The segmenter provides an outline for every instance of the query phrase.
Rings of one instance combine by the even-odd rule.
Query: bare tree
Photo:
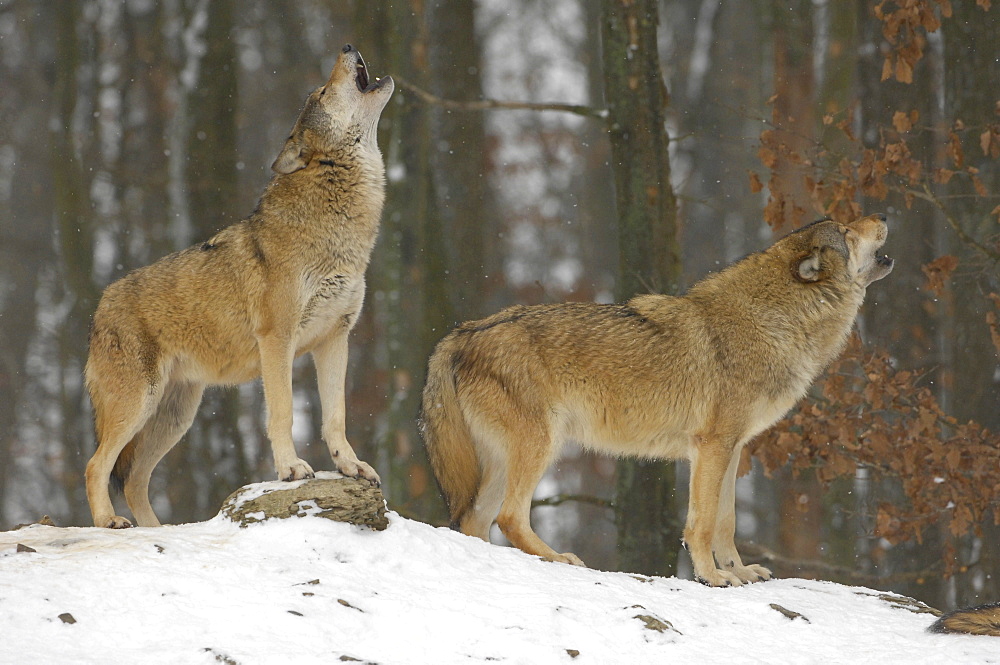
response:
[[[677,234],[677,206],[671,183],[665,112],[668,96],[661,74],[657,47],[658,5],[657,0],[604,0],[602,24],[604,79],[617,207],[619,255],[619,277],[615,292],[620,301],[645,292],[678,293],[681,271]],[[651,574],[671,574],[675,569],[680,538],[674,485],[675,469],[674,462],[644,461],[621,461],[618,467],[616,505],[619,533],[619,564],[622,569]]]

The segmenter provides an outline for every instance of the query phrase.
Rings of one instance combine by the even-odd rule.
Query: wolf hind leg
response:
[[[164,455],[172,449],[191,426],[202,398],[204,385],[194,383],[171,382],[166,387],[158,408],[122,454],[120,461],[128,454],[130,459],[125,463],[126,469],[124,492],[127,503],[139,526],[161,526],[149,501],[148,488],[152,472]]]
[[[507,471],[503,455],[497,455],[494,446],[475,445],[481,471],[481,476],[478,489],[471,507],[460,519],[459,530],[463,533],[490,542],[490,530],[497,517],[504,499]]]
[[[583,561],[573,553],[558,553],[542,540],[532,528],[530,524],[531,501],[534,491],[555,455],[558,447],[547,427],[539,427],[521,432],[511,432],[505,447],[508,455],[507,466],[506,491],[497,521],[498,525],[511,544],[527,553],[539,556],[546,560],[584,566]]]
[[[109,494],[109,482],[112,471],[121,453],[140,430],[155,410],[164,390],[159,382],[150,383],[137,372],[131,380],[116,382],[104,382],[94,376],[96,372],[88,371],[88,384],[94,409],[97,440],[97,449],[87,465],[85,475],[87,496],[95,526],[118,529],[132,527],[131,521],[116,514]]]

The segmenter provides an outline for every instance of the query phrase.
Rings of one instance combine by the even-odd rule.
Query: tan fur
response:
[[[430,360],[422,408],[422,429],[432,465],[450,509],[452,523],[464,533],[488,540],[494,518],[512,545],[547,559],[583,565],[573,553],[557,554],[534,533],[529,522],[530,501],[537,483],[566,441],[620,456],[688,459],[691,463],[690,499],[685,537],[697,577],[711,585],[739,584],[771,577],[767,568],[742,563],[734,545],[736,472],[741,446],[789,411],[822,369],[841,352],[869,284],[891,271],[892,259],[875,255],[887,236],[884,217],[873,215],[844,226],[826,220],[810,225],[695,285],[685,296],[642,295],[621,306],[586,303],[512,307],[490,317],[461,325],[440,342]]]
[[[206,385],[237,384],[262,376],[268,411],[267,429],[278,477],[288,480],[312,477],[314,471],[296,455],[291,435],[292,415],[291,365],[294,357],[311,352],[316,366],[323,413],[322,433],[339,472],[379,482],[373,468],[358,459],[345,437],[344,381],[347,358],[347,338],[361,308],[365,289],[364,275],[377,234],[384,198],[384,167],[375,139],[377,121],[394,88],[390,77],[370,84],[359,52],[345,45],[327,83],[310,94],[290,136],[272,167],[275,172],[252,215],[225,229],[200,246],[191,247],[131,273],[106,288],[93,319],[86,379],[94,409],[98,447],[86,470],[87,493],[95,525],[116,528],[131,526],[127,519],[115,515],[107,487],[111,472],[124,483],[125,498],[139,526],[160,525],[148,500],[148,484],[153,468],[189,428]]]
[[[942,616],[928,628],[928,632],[943,633],[959,633],[1000,637],[1000,603],[990,603],[984,605],[956,610]]]

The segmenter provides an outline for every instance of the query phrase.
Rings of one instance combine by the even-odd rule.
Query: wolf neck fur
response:
[[[843,350],[864,295],[864,290],[844,276],[838,276],[820,283],[802,284],[792,278],[790,271],[774,271],[773,262],[784,262],[784,256],[761,253],[749,257],[729,268],[706,278],[692,287],[687,295],[701,310],[708,329],[713,338],[736,334],[751,341],[758,364],[760,357],[786,358],[788,349],[772,348],[773,340],[780,339],[783,346],[798,348],[811,362],[809,366],[798,365],[793,371],[805,382],[813,380],[826,364]],[[824,297],[805,300],[811,308],[803,311],[803,298],[793,297],[793,289],[819,289]],[[747,280],[747,267],[760,265],[760,275],[784,275],[779,279]],[[729,358],[730,362],[750,361],[750,358]],[[839,304],[846,300],[853,306],[846,308]],[[726,316],[717,316],[721,309]]]
[[[286,175],[275,175],[267,186],[256,211],[265,216],[272,212],[271,201],[282,208],[287,207],[287,201],[292,200],[310,216],[347,219],[356,224],[369,227],[373,233],[377,232],[385,197],[384,187],[385,179],[381,156],[377,149],[372,149],[362,138],[360,142],[323,154],[315,154],[304,168]],[[342,213],[348,210],[354,211],[354,215],[346,216]]]

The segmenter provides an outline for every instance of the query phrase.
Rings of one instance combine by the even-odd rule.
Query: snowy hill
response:
[[[117,531],[36,526],[0,534],[0,663],[322,663],[359,661],[384,664],[517,663],[860,663],[984,663],[1000,661],[1000,640],[988,637],[935,635],[924,632],[934,617],[909,610],[905,599],[862,588],[791,579],[728,589],[710,589],[690,581],[608,573],[556,564],[391,514],[389,528],[381,533],[315,517],[266,522],[243,529],[219,516],[205,523]]]

